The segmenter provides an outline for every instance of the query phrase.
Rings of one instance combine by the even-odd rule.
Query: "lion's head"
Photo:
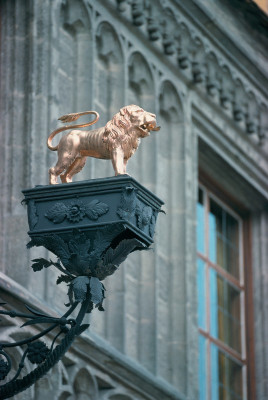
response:
[[[120,110],[105,126],[105,131],[104,135],[103,140],[110,148],[114,148],[121,143],[125,142],[132,138],[133,136],[138,139],[144,137],[149,136],[151,131],[157,131],[161,128],[156,126],[156,118],[155,114],[147,112],[140,107],[136,105],[131,105],[121,108]]]

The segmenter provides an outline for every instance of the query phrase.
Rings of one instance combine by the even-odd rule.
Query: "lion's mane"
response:
[[[132,112],[138,110],[145,111],[140,107],[135,105],[131,105],[120,109],[120,111],[114,115],[114,117],[105,125],[105,129],[103,137],[103,141],[107,146],[110,152],[114,149],[120,144],[122,147],[131,145],[131,147],[137,149],[139,141],[136,137],[134,138],[133,132],[135,129],[135,127],[131,121],[130,117]]]

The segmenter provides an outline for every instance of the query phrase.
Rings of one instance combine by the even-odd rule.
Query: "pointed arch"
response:
[[[96,78],[97,84],[96,86],[97,90],[95,97],[95,101],[101,112],[100,118],[105,123],[123,106],[124,92],[123,88],[124,84],[123,53],[120,41],[116,31],[108,22],[101,22],[97,29],[96,36],[97,58]]]
[[[149,111],[153,111],[154,107],[154,92],[155,94],[153,75],[150,67],[145,58],[142,54],[138,52],[133,52],[130,57],[128,64],[128,70],[129,80],[128,95],[129,103],[137,104]]]
[[[78,400],[92,400],[96,398],[98,393],[97,389],[97,385],[96,381],[89,371],[85,368],[81,368],[77,373],[74,379],[73,388],[74,388],[75,398]]]
[[[94,76],[95,88],[93,108],[99,112],[100,116],[99,126],[104,126],[123,105],[124,107],[124,60],[122,46],[118,34],[111,24],[105,21],[101,21],[97,27],[96,32],[96,52],[94,70]],[[90,160],[91,175],[92,179],[96,176],[101,177],[105,177],[114,175],[111,163],[104,162],[100,160]]]
[[[60,5],[60,18],[59,37],[58,39],[60,56],[59,63],[59,67],[57,71],[58,79],[59,103],[59,110],[60,114],[64,114],[89,108],[91,100],[91,77],[92,69],[90,61],[90,56],[92,52],[92,44],[91,23],[89,15],[83,1],[74,0],[74,1],[68,0]]]

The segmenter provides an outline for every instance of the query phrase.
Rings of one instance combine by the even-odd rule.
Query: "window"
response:
[[[197,207],[197,263],[198,313],[199,335],[199,376],[200,400],[241,400],[247,398],[246,381],[247,366],[245,340],[245,297],[243,251],[243,220],[205,188],[200,186]]]

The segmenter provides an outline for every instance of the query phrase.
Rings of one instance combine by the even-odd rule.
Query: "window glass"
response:
[[[198,259],[197,264],[197,276],[198,298],[198,321],[199,327],[205,330],[206,328],[207,323],[206,300],[206,271],[205,266],[206,266],[204,261],[200,259]]]
[[[197,214],[197,251],[201,253],[205,253],[205,219],[204,198],[204,194],[203,192],[200,188],[198,193]]]
[[[212,262],[219,265],[223,267],[224,263],[223,256],[223,221],[222,210],[215,202],[211,201],[210,203],[209,222],[209,257]]]
[[[210,332],[212,336],[220,340],[241,354],[241,327],[240,304],[240,291],[222,277],[214,270],[210,268]]]
[[[199,399],[202,400],[207,400],[207,384],[206,379],[207,359],[207,340],[201,335],[199,335],[199,381],[200,395]]]
[[[211,382],[211,400],[243,400],[242,371],[242,365],[231,357],[226,353],[218,348],[215,344],[211,344],[211,369],[212,373]]]
[[[225,269],[225,270],[239,280],[239,225],[238,221],[218,204],[214,200],[210,199],[209,224],[209,259],[214,263]]]

